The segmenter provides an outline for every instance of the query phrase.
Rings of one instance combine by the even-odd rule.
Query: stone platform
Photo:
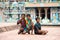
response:
[[[53,27],[46,26],[48,27],[42,27],[42,30],[48,30],[48,33],[45,35],[37,35],[33,34],[35,35],[30,35],[26,34],[24,35],[22,34],[18,35],[18,31],[19,29],[14,30],[6,32],[0,33],[0,40],[60,40],[60,27],[55,26],[57,27],[55,27],[51,26]]]
[[[20,26],[15,23],[0,23],[0,33],[13,30],[19,28],[19,27]]]
[[[13,30],[18,29],[19,29],[20,26],[15,23],[0,23],[0,33]],[[60,27],[60,26],[51,26],[53,25],[49,26],[49,25],[44,26],[44,25],[41,27]]]

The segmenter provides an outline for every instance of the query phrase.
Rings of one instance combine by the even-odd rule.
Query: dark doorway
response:
[[[50,8],[48,8],[47,14],[47,18],[50,19]]]
[[[38,8],[35,8],[36,16],[39,16],[39,13]]]
[[[41,14],[42,20],[45,16],[45,12],[44,8],[41,8]]]

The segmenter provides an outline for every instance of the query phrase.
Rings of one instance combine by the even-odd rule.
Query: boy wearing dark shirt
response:
[[[41,30],[41,24],[38,22],[40,22],[40,18],[38,16],[36,19],[36,24],[34,26],[34,32],[35,34],[39,34],[43,35],[48,34],[46,33],[49,31]]]

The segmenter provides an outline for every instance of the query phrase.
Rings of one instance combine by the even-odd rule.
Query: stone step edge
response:
[[[19,29],[20,26],[18,25],[11,25],[13,26],[9,26],[1,27],[0,29],[0,33],[13,30],[18,29]]]

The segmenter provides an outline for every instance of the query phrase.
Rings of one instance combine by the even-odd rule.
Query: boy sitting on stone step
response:
[[[34,33],[37,34],[44,35],[48,33],[49,32],[45,30],[41,30],[40,18],[38,17],[34,20],[36,20],[36,22],[34,26]]]

